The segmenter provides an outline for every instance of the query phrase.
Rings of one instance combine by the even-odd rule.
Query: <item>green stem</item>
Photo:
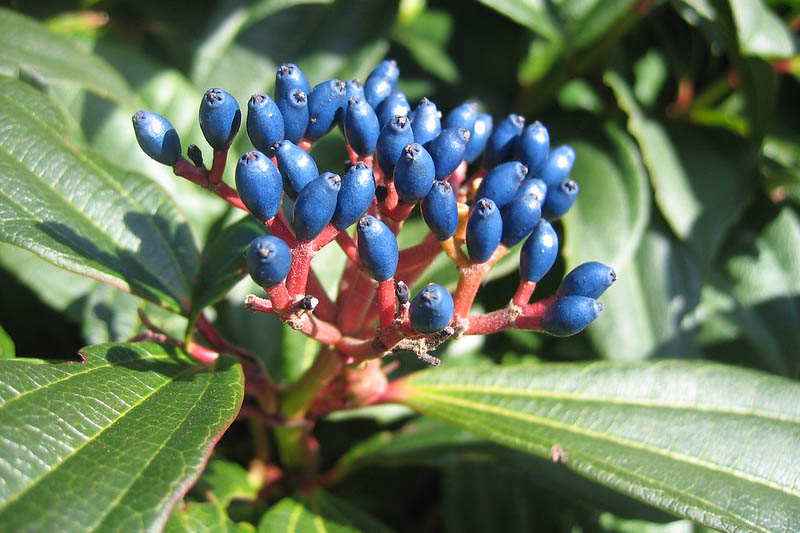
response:
[[[319,393],[341,369],[342,364],[338,356],[332,348],[324,346],[320,350],[314,362],[299,380],[288,387],[282,396],[280,411],[286,420],[297,420],[304,417],[314,399]]]

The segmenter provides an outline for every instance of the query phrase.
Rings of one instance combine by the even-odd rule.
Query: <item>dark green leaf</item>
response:
[[[235,417],[243,397],[243,374],[232,358],[224,357],[210,367],[197,365],[177,348],[155,344],[103,344],[83,350],[84,363],[41,364],[17,360],[0,361],[0,431],[4,443],[0,465],[0,520],[9,531],[130,531],[158,529],[166,522],[170,509],[199,475],[215,442]]]
[[[192,310],[190,314],[190,320],[194,320],[202,311],[206,307],[221,299],[227,292],[247,274],[245,266],[244,254],[249,243],[256,237],[266,233],[264,226],[250,216],[244,218],[213,236],[206,245],[201,255],[199,271],[193,285]]]
[[[528,28],[549,40],[560,40],[560,28],[555,15],[546,1],[542,0],[534,0],[527,2],[521,2],[517,0],[479,0],[484,4],[506,16],[519,24]]]
[[[425,413],[500,443],[543,457],[554,457],[554,446],[559,448],[564,467],[664,510],[725,531],[791,531],[800,528],[800,495],[796,482],[800,473],[800,458],[794,443],[800,436],[800,385],[789,380],[739,368],[696,362],[665,361],[653,364],[627,364],[611,363],[524,365],[506,367],[423,371],[409,377],[398,395],[403,402]]]
[[[282,499],[265,514],[258,527],[259,533],[270,533],[280,531],[284,531],[288,533],[388,533],[389,529],[372,517],[345,501],[335,497],[319,488],[310,495],[300,495]]]
[[[744,209],[755,184],[756,150],[740,139],[723,131],[705,131],[695,128],[671,126],[667,127],[648,117],[642,112],[623,80],[615,73],[607,73],[604,80],[615,92],[619,104],[628,115],[628,129],[638,142],[653,185],[657,204],[675,233],[690,246],[701,265],[706,266],[713,258],[728,228]]]
[[[118,102],[133,101],[135,97],[125,80],[112,68],[100,58],[81,49],[68,39],[62,36],[54,34],[39,22],[5,8],[0,8],[0,46],[3,50],[0,60],[0,74],[15,77],[22,73],[43,83],[70,86],[83,87],[105,98]]]
[[[175,510],[170,517],[163,533],[254,533],[256,528],[252,525],[245,523],[236,524],[229,519],[223,507],[212,503],[192,503],[184,508]]]
[[[758,56],[769,58],[784,58],[793,56],[796,49],[793,35],[781,18],[760,0],[739,1],[731,0],[730,5],[737,32],[739,44],[742,54]]]
[[[15,355],[15,346],[13,340],[4,329],[0,325],[0,359],[12,359]]]
[[[56,265],[110,284],[148,299],[175,312],[189,308],[190,281],[195,273],[198,254],[188,227],[171,201],[158,186],[139,174],[123,171],[94,155],[80,152],[59,134],[63,123],[49,121],[57,112],[40,93],[17,81],[7,79],[0,81],[0,121],[5,125],[0,140],[0,184],[3,192],[0,196],[1,239],[34,252]]]
[[[428,9],[422,13],[412,21],[398,25],[392,32],[392,38],[403,46],[407,48],[418,64],[428,72],[451,84],[458,83],[460,76],[458,68],[448,56],[446,48],[452,32],[452,16],[445,11]]]

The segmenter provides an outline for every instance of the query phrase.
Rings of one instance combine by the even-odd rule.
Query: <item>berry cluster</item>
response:
[[[565,214],[574,203],[580,187],[569,176],[576,155],[566,144],[551,150],[548,129],[538,121],[525,127],[525,118],[512,113],[494,126],[491,115],[479,113],[476,103],[462,103],[443,118],[435,103],[424,97],[413,109],[402,92],[396,90],[399,73],[395,60],[382,61],[362,84],[357,80],[329,80],[312,87],[296,64],[286,63],[277,70],[274,98],[255,93],[247,104],[246,131],[255,149],[237,159],[235,191],[221,181],[227,152],[241,125],[241,109],[232,95],[218,88],[208,89],[200,103],[199,120],[203,134],[215,152],[210,170],[205,167],[199,147],[189,146],[189,161],[182,157],[179,135],[164,117],[144,110],[133,115],[134,132],[143,151],[178,174],[212,191],[260,220],[270,232],[253,240],[246,253],[246,266],[253,280],[265,289],[269,300],[250,295],[246,303],[251,310],[276,314],[286,323],[334,348],[345,364],[374,359],[394,351],[411,350],[432,364],[439,362],[427,353],[453,335],[490,333],[509,328],[536,330],[559,336],[573,335],[588,326],[603,308],[597,299],[616,278],[612,268],[592,261],[569,272],[554,295],[534,303],[529,302],[537,282],[550,270],[558,254],[559,240],[551,222]],[[497,261],[522,240],[519,288],[506,308],[483,315],[469,315],[482,278]],[[335,301],[328,297],[310,267],[317,251],[335,240],[349,258]],[[313,143],[337,126],[343,130],[350,156],[344,173],[321,172],[309,151]],[[429,284],[411,299],[409,290],[440,250],[446,252],[460,272],[459,284],[452,295],[441,285]],[[399,251],[396,236],[418,202],[430,233],[420,244]],[[294,202],[291,221],[282,208],[284,195]],[[483,153],[483,160],[470,177],[466,171]],[[346,230],[355,223],[355,238]]]

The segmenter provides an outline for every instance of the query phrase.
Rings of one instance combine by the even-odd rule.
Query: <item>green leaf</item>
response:
[[[189,316],[191,321],[198,317],[204,308],[218,301],[237,283],[247,274],[245,266],[244,254],[249,243],[256,237],[266,233],[265,227],[252,217],[248,216],[229,226],[212,237],[203,250],[200,260],[199,270],[193,286],[192,309]]]
[[[601,298],[604,308],[600,316],[586,331],[595,347],[603,357],[622,360],[638,360],[650,357],[697,357],[701,355],[692,342],[693,313],[700,299],[701,276],[688,251],[666,232],[651,229],[645,233],[633,260],[617,269],[618,279]],[[572,268],[593,258],[582,250],[577,256],[569,257],[568,266]]]
[[[21,82],[3,78],[0,82],[0,121],[5,125],[0,138],[0,221],[0,240],[28,249],[59,266],[110,284],[143,297],[174,311],[189,308],[190,282],[195,272],[198,254],[188,227],[170,199],[158,186],[139,174],[123,171],[94,155],[79,151],[60,135],[64,122],[50,121],[57,113],[44,96]]]
[[[800,528],[798,477],[800,473],[800,453],[794,443],[800,436],[800,385],[792,381],[753,371],[709,363],[664,361],[652,364],[609,363],[525,365],[507,367],[422,371],[407,378],[397,398],[426,414],[503,444],[543,457],[552,457],[554,446],[559,446],[565,455],[563,467],[674,514],[726,531],[791,531]]]
[[[184,508],[175,510],[167,523],[163,533],[255,533],[255,527],[247,523],[241,523],[237,524],[231,521],[222,507],[213,503],[192,503]]]
[[[619,104],[628,115],[628,129],[638,142],[653,185],[656,202],[675,233],[689,245],[702,266],[707,266],[713,258],[728,228],[740,216],[755,185],[757,153],[755,147],[724,131],[674,126],[667,127],[648,117],[642,112],[624,81],[614,73],[607,73],[603,79],[615,92]]]
[[[14,358],[15,354],[15,346],[13,340],[7,332],[0,326],[0,360],[5,359],[9,359]]]
[[[103,97],[120,103],[129,100],[135,100],[135,96],[123,78],[102,59],[81,49],[70,40],[62,36],[54,34],[39,22],[6,8],[0,8],[0,46],[3,50],[0,60],[0,74],[16,77],[22,73],[44,83],[70,86],[83,87]]]
[[[247,470],[237,463],[212,457],[194,489],[202,494],[209,490],[213,495],[214,500],[223,507],[227,507],[233,499],[255,500],[261,487],[261,480],[258,482],[250,477]]]
[[[623,267],[634,255],[650,216],[650,192],[638,152],[632,140],[612,122],[600,123],[587,120],[581,127],[582,135],[565,137],[556,133],[551,135],[558,143],[571,145],[576,153],[576,160],[570,176],[580,184],[580,192],[576,204],[564,218],[565,237],[563,247],[565,257],[573,265],[584,261],[586,257],[609,264],[624,276]]]
[[[292,533],[385,533],[390,531],[387,527],[348,502],[338,498],[322,490],[318,489],[309,495],[299,495],[282,499],[269,510],[264,516],[258,527],[259,533],[270,533],[280,531]]]
[[[501,13],[520,25],[527,27],[536,33],[551,40],[560,40],[560,27],[547,2],[543,0],[528,0],[524,2],[517,0],[480,0],[482,4]]]
[[[452,32],[453,19],[451,15],[445,11],[428,9],[409,22],[398,25],[392,32],[392,38],[407,49],[422,68],[446,82],[452,84],[458,83],[460,76],[458,68],[449,57],[446,48]]]
[[[148,343],[136,344],[95,345],[82,351],[85,363],[42,364],[16,360],[0,361],[0,435],[4,444],[0,456],[0,522],[11,531],[116,531],[157,530],[167,521],[168,513],[200,473],[214,444],[236,415],[243,397],[243,374],[232,358],[222,357],[213,366],[198,366],[176,347]]]
[[[793,56],[796,49],[793,35],[783,20],[760,0],[750,0],[745,2],[732,0],[730,5],[736,28],[739,44],[742,54],[770,58],[784,58]]]

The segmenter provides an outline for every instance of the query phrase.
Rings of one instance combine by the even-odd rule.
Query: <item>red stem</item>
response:
[[[213,155],[212,166],[208,174],[208,181],[211,186],[221,183],[223,174],[227,160],[228,148],[221,150],[214,150]]]
[[[396,303],[396,299],[394,277],[387,280],[378,282],[377,291],[377,297],[379,308],[380,325],[381,329],[388,328],[393,323],[395,314]]]
[[[351,289],[348,291],[344,301],[340,304],[340,311],[337,322],[344,334],[350,335],[357,331],[362,323],[363,319],[370,307],[374,294],[373,285],[376,282],[360,269]]]
[[[525,280],[521,280],[518,288],[512,300],[513,305],[522,306],[528,304],[536,286],[536,282]]]
[[[311,270],[308,277],[307,286],[308,292],[316,297],[319,302],[314,312],[318,316],[322,319],[328,321],[334,321],[338,313],[337,307],[330,298],[313,270]]]
[[[360,267],[360,259],[357,246],[355,242],[346,231],[341,231],[336,236],[336,241],[342,250],[347,256],[349,261]]]
[[[265,222],[265,224],[272,234],[282,239],[290,247],[295,244],[295,238],[294,234],[283,218],[276,216]]]
[[[292,299],[286,287],[281,283],[274,286],[265,288],[273,308],[278,315],[285,313],[291,309],[292,303]]]
[[[490,265],[487,263],[475,263],[460,270],[460,275],[454,298],[454,313],[459,316],[463,317],[467,317],[484,275],[488,272]]]
[[[459,188],[466,178],[467,166],[468,165],[466,160],[462,160],[462,161],[454,172],[449,176],[449,181],[452,186],[454,190],[458,190]]]
[[[204,169],[197,167],[181,156],[173,167],[173,172],[177,175],[186,179],[212,192],[226,201],[235,207],[249,213],[249,211],[243,203],[236,191],[223,182],[215,183],[210,183],[209,178],[209,173]]]

